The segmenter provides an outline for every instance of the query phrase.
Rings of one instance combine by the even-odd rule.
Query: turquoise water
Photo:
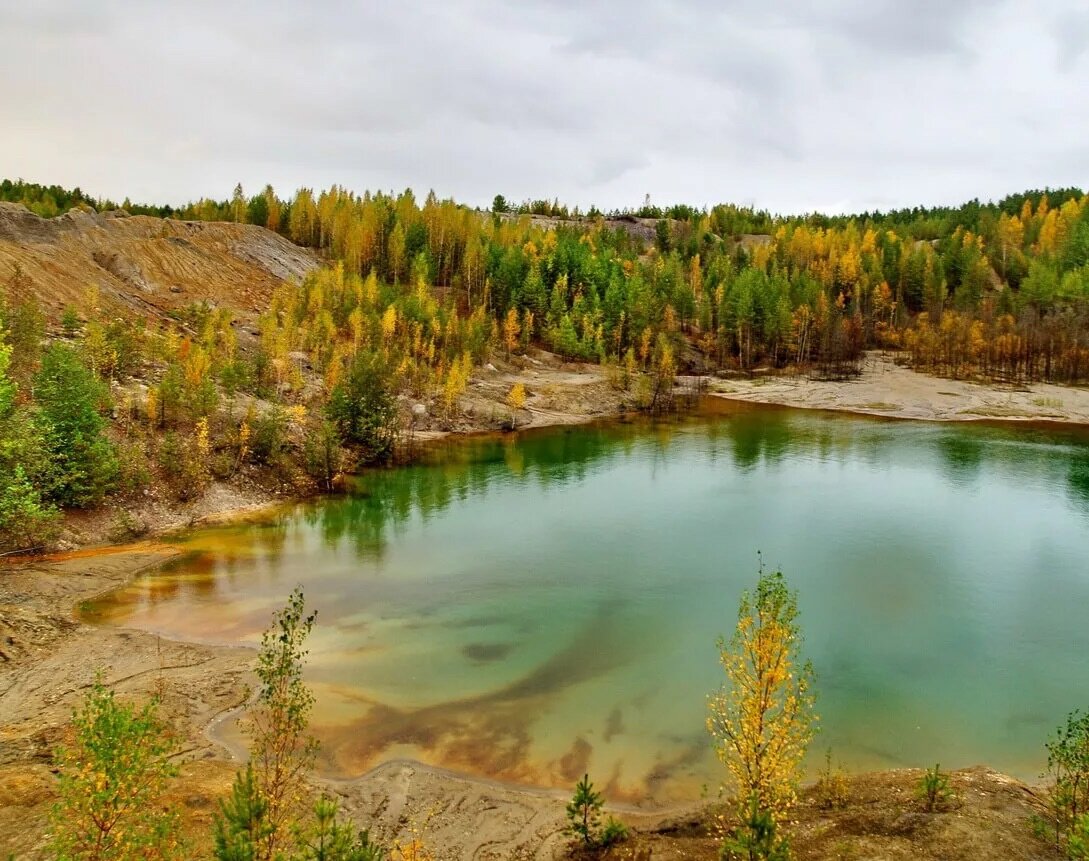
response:
[[[1031,778],[1044,768],[1043,741],[1068,710],[1089,703],[1089,436],[1070,432],[871,420],[811,412],[737,406],[681,421],[580,427],[464,441],[433,449],[421,465],[364,475],[354,495],[299,506],[261,523],[202,530],[183,538],[184,558],[98,603],[93,617],[209,642],[252,642],[297,582],[319,614],[307,673],[318,695],[315,723],[329,771],[355,775],[388,758],[408,756],[463,771],[546,786],[566,787],[586,770],[616,798],[668,800],[694,797],[721,777],[704,729],[705,697],[720,681],[714,639],[732,630],[740,591],[755,581],[759,553],[798,590],[806,653],[815,665],[821,729],[813,762],[828,748],[848,768],[985,764]]]

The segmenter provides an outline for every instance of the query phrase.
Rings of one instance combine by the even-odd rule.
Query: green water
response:
[[[308,674],[318,694],[316,725],[329,771],[354,775],[388,758],[409,756],[454,769],[546,786],[567,786],[586,769],[618,798],[689,799],[719,778],[703,725],[706,696],[720,681],[713,642],[733,628],[739,591],[754,581],[758,551],[798,589],[806,649],[818,672],[819,752],[829,745],[848,768],[986,764],[1029,778],[1043,770],[1043,741],[1068,710],[1089,704],[1089,440],[1079,433],[867,420],[808,412],[740,407],[675,423],[582,427],[457,443],[437,449],[419,466],[365,475],[356,495],[297,507],[266,522],[197,531],[183,540],[186,557],[92,607],[95,618],[211,642],[251,642],[297,582],[319,614]]]

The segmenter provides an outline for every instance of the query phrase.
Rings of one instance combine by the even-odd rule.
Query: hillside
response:
[[[133,215],[118,211],[101,213],[77,208],[53,219],[43,219],[19,204],[0,202],[0,286],[21,299],[29,294],[37,298],[46,314],[55,321],[67,306],[82,307],[87,289],[97,286],[103,306],[112,313],[154,319],[191,304],[205,301],[246,313],[264,311],[275,288],[286,281],[298,281],[320,265],[316,255],[263,227],[225,222],[193,222]]]

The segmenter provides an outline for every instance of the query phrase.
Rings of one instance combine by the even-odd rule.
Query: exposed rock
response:
[[[98,287],[101,303],[108,313],[129,317],[160,318],[193,302],[203,302],[240,311],[265,307],[273,291],[286,281],[298,281],[322,263],[315,255],[273,232],[257,226],[218,222],[189,222],[77,208],[53,219],[40,218],[22,205],[0,202],[0,288],[8,284],[18,270],[21,288],[39,299],[47,316],[56,322],[66,306],[81,307],[88,286]]]

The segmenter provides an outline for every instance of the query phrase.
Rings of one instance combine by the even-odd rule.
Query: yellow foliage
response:
[[[749,812],[754,804],[781,824],[796,799],[801,773],[801,763],[813,734],[812,670],[808,663],[799,664],[800,632],[796,622],[797,612],[795,595],[787,589],[781,573],[765,574],[762,569],[755,592],[742,594],[735,633],[729,642],[719,640],[720,661],[726,678],[722,690],[710,697],[707,726],[714,739],[716,754],[731,776],[740,816]]]
[[[507,404],[512,410],[517,411],[525,407],[527,398],[525,386],[520,382],[514,384],[508,393],[507,398]]]

